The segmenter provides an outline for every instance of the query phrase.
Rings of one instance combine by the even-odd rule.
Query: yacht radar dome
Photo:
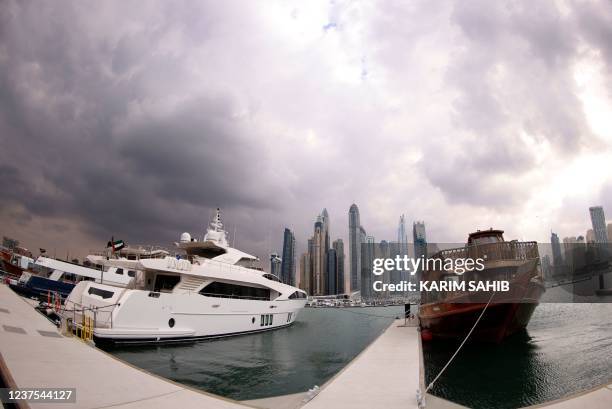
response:
[[[183,243],[187,243],[191,241],[191,235],[187,232],[185,232],[181,234],[180,238],[180,242]]]

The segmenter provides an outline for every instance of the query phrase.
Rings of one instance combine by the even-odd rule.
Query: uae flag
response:
[[[112,240],[107,243],[107,248],[112,248],[112,251],[116,251],[120,250],[125,247],[125,244],[123,240]]]

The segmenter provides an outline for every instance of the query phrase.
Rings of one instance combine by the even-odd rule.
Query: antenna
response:
[[[232,247],[236,248],[235,247],[236,233],[236,224],[234,227],[234,231],[232,243]]]

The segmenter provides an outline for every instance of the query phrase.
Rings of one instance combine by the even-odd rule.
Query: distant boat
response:
[[[67,313],[66,318],[80,320],[84,314],[94,319],[93,339],[97,343],[134,344],[189,341],[199,339],[214,338],[259,332],[288,326],[294,323],[307,301],[307,293],[297,288],[280,282],[278,277],[264,272],[254,264],[258,258],[229,246],[218,209],[203,240],[192,239],[188,233],[183,233],[177,246],[184,254],[176,257],[150,258],[140,258],[130,262],[133,269],[137,270],[142,279],[137,281],[134,287],[124,288],[87,282],[78,283],[66,301],[66,311],[78,311]],[[111,258],[107,260],[95,260],[109,266],[125,266],[128,260]]]
[[[10,287],[16,292],[27,297],[35,297],[42,300],[47,298],[50,293],[59,295],[62,300],[66,299],[78,282],[83,281],[102,283],[125,287],[135,280],[136,272],[116,267],[111,267],[104,270],[92,268],[73,263],[41,256],[31,264],[31,271],[24,271],[18,280],[11,282]]]
[[[24,271],[26,271],[30,263],[34,261],[32,257],[32,253],[28,250],[22,247],[17,247],[10,249],[4,247],[0,247],[0,268],[9,279],[18,279]]]
[[[475,340],[499,342],[527,326],[541,296],[545,290],[539,265],[539,255],[537,242],[504,241],[502,230],[489,230],[470,233],[466,247],[440,251],[431,257],[435,259],[484,258],[484,271],[474,271],[459,275],[452,271],[431,270],[424,272],[423,280],[436,281],[483,280],[487,281],[505,280],[509,281],[510,291],[496,293],[491,297],[492,292],[449,291],[422,292],[419,313],[423,339],[438,338],[463,339],[474,325],[488,302],[489,304],[470,338]]]

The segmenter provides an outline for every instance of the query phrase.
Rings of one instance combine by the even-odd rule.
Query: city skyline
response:
[[[612,206],[612,179],[607,171],[612,158],[611,98],[606,85],[612,77],[612,59],[608,38],[612,9],[602,2],[499,3],[495,2],[413,2],[378,8],[366,2],[271,2],[261,5],[228,2],[214,5],[198,2],[127,4],[120,2],[33,4],[9,0],[0,4],[0,122],[0,174],[5,185],[0,200],[1,234],[18,238],[30,248],[44,248],[80,256],[101,248],[113,235],[132,243],[171,245],[184,231],[202,235],[213,210],[222,207],[226,226],[237,246],[264,259],[273,250],[280,251],[283,227],[289,226],[298,238],[309,236],[312,222],[306,217],[326,208],[333,219],[344,225],[346,207],[358,202],[368,235],[395,238],[398,214],[427,222],[428,235],[439,242],[461,242],[474,229],[501,228],[511,238],[547,242],[551,226],[561,237],[581,233],[589,221],[584,205]],[[347,247],[349,233],[337,230]],[[300,255],[307,244],[298,240]]]

